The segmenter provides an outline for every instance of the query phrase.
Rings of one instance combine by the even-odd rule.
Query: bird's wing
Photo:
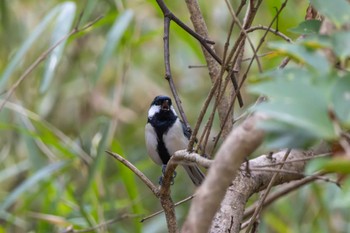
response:
[[[181,121],[182,127],[184,134],[187,138],[188,139],[190,139],[191,135],[191,132],[187,130],[187,128],[183,121]]]

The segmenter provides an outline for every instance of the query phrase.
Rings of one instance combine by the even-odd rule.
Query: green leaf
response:
[[[96,145],[93,145],[94,155],[94,160],[91,167],[90,166],[88,177],[84,185],[84,186],[83,190],[81,194],[85,197],[86,196],[88,196],[88,191],[92,186],[94,183],[95,177],[99,172],[99,171],[103,170],[104,163],[103,162],[106,158],[105,154],[105,150],[107,143],[107,139],[109,132],[110,128],[110,124],[104,121],[101,123],[101,127],[100,132],[99,132],[95,135],[96,139]],[[94,142],[91,143],[95,144]]]
[[[304,46],[308,49],[313,50],[323,48],[332,48],[332,41],[330,37],[326,35],[310,35],[298,41],[297,44]]]
[[[331,99],[332,103],[336,116],[340,119],[341,123],[346,125],[350,128],[350,75],[346,76],[338,79],[333,89]]]
[[[313,160],[308,164],[307,169],[306,168],[307,173],[311,174],[316,171],[320,171],[321,170],[327,172],[332,172],[344,174],[350,174],[350,160],[343,157],[334,157],[332,158],[321,158]]]
[[[310,49],[307,49],[304,45],[298,44],[292,44],[284,42],[275,42],[271,43],[268,44],[271,48],[276,50],[283,55],[286,55],[291,57],[292,58],[313,68],[313,70],[318,72],[321,73],[329,73],[331,68],[329,63],[326,57],[323,55],[317,52]]]
[[[320,86],[316,87],[309,77],[301,77],[288,79],[283,77],[251,86],[249,90],[252,92],[262,95],[268,96],[269,100],[255,107],[256,111],[262,111],[277,120],[299,128],[309,132],[308,134],[327,139],[332,139],[336,137],[332,123],[328,117],[328,100],[324,93],[327,93],[327,90],[322,90]]]
[[[264,215],[264,219],[268,225],[269,225],[273,232],[280,233],[292,233],[292,230],[291,230],[289,225],[277,214],[276,214],[271,211],[272,212],[268,212]]]
[[[263,79],[264,80],[270,79],[268,80],[275,79],[273,80],[282,79],[289,79],[287,80],[295,79],[299,77],[307,77],[303,80],[306,81],[311,77],[314,75],[308,70],[303,67],[292,67],[290,68],[288,67],[284,69],[278,69],[268,70],[261,74],[260,75]]]
[[[271,120],[267,120],[257,126],[267,132],[265,142],[265,146],[270,149],[275,149],[291,147],[294,148],[306,148],[314,143],[317,138],[317,136],[313,134],[308,131],[306,131],[302,128],[283,122],[277,121],[273,119]]]
[[[1,171],[0,172],[0,183],[14,176],[16,176],[21,173],[27,171],[30,167],[30,163],[28,160],[24,160],[24,161],[18,163],[10,167],[6,168]]]
[[[51,177],[51,175],[58,170],[63,167],[66,163],[67,162],[59,162],[51,164],[50,164],[37,171],[36,173],[20,184],[13,190],[9,194],[3,201],[0,206],[0,211],[4,211],[9,207],[23,194],[28,191],[29,191],[41,181]]]
[[[290,31],[297,34],[305,35],[318,34],[321,25],[321,21],[317,20],[307,20],[302,22],[297,26],[288,30]]]
[[[350,5],[348,1],[344,0],[310,0],[310,2],[315,9],[328,18],[339,28],[344,24],[350,21]]]
[[[341,32],[337,32],[332,35],[332,38],[333,50],[340,59],[343,60],[350,56],[350,32],[348,31],[345,31]]]
[[[75,2],[65,2],[60,5],[60,13],[57,18],[53,31],[51,38],[51,46],[55,44],[64,36],[68,34],[72,26],[74,19],[76,8]],[[43,80],[41,84],[40,91],[41,93],[46,92],[50,84],[55,73],[56,68],[58,64],[61,59],[65,45],[68,40],[65,40],[53,50],[48,59],[46,63],[45,71]]]
[[[82,26],[85,25],[90,18],[90,17],[92,14],[96,6],[96,3],[99,1],[97,0],[87,0],[85,4],[83,15],[81,19],[80,25],[78,26]]]
[[[133,201],[132,207],[133,211],[133,213],[138,214],[143,212],[143,209],[142,202],[136,202],[137,199],[138,201],[139,196],[139,192],[137,183],[135,180],[135,176],[133,172],[122,164],[118,162],[118,165],[119,173],[128,193],[130,200]],[[122,148],[118,141],[114,140],[113,141],[111,147],[112,151],[119,154],[119,155],[124,156],[124,153]],[[135,218],[134,222],[136,229],[137,227],[137,232],[141,232],[141,228],[140,221],[136,219]]]
[[[11,60],[3,73],[0,78],[0,92],[3,92],[4,89],[8,80],[19,65],[21,61],[22,62],[25,55],[32,46],[33,43],[39,40],[39,38],[45,29],[47,29],[50,23],[54,17],[58,14],[60,10],[60,6],[57,6],[48,13],[41,22],[28,37],[23,43],[15,55]]]
[[[129,10],[127,10],[120,16],[116,19],[112,27],[107,36],[107,41],[101,56],[99,60],[97,71],[95,74],[93,79],[94,83],[95,83],[102,73],[103,70],[108,61],[112,55],[116,47],[118,47],[120,40],[124,34],[132,19],[133,15],[133,11]]]

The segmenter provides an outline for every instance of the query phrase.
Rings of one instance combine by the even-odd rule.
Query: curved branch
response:
[[[268,31],[276,35],[277,36],[278,36],[290,43],[294,42],[293,41],[293,40],[281,32],[270,27],[265,26],[261,25],[257,26],[251,27],[245,31],[247,32],[245,33],[250,33],[257,30],[263,30]]]
[[[153,193],[156,197],[159,197],[159,192],[157,188],[145,175],[132,164],[127,160],[121,156],[119,154],[108,151],[104,151],[111,156],[116,159],[127,167],[144,182]]]

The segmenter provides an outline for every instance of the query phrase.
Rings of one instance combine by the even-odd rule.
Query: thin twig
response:
[[[285,185],[283,188],[279,189],[273,193],[269,194],[267,198],[265,200],[263,204],[262,208],[265,208],[273,203],[273,202],[286,195],[293,191],[298,190],[299,188],[316,180],[321,176],[325,174],[323,173],[317,173],[312,175]],[[256,202],[250,206],[245,210],[244,214],[243,219],[246,219],[252,215],[259,204],[260,203]],[[248,224],[246,225],[242,224],[241,229],[244,229]],[[326,181],[327,183],[328,181],[329,180],[321,179]],[[335,185],[339,185],[335,182],[331,182],[337,184]]]
[[[294,42],[293,41],[293,40],[281,32],[270,27],[265,26],[262,25],[251,27],[245,31],[248,33],[250,33],[257,30],[265,30],[270,32],[276,35],[277,36],[278,36],[290,43]]]
[[[169,41],[169,36],[170,20],[172,20],[168,17],[164,17],[164,38],[163,36],[164,44],[164,54],[165,74],[165,78],[169,83],[169,85],[173,95],[180,114],[182,120],[185,124],[188,132],[191,132],[191,128],[184,111],[182,106],[181,101],[177,92],[176,87],[173,80],[171,72],[170,60]]]
[[[187,150],[190,151],[192,151],[194,143],[195,143],[197,132],[198,134],[199,129],[206,112],[211,100],[215,93],[217,89],[220,79],[216,79],[210,90],[208,95],[203,105],[199,115],[195,126],[190,139]]]
[[[242,81],[241,81],[239,86],[238,89],[239,91],[241,89],[247,77],[248,72],[249,72],[251,67],[254,60],[255,59],[251,59],[246,71],[243,76]],[[271,28],[273,24],[273,23],[285,7],[288,1],[289,0],[285,0],[282,4],[279,10],[273,19],[268,27],[269,28]],[[268,31],[267,29],[260,41],[254,52],[253,58],[257,55],[254,53],[258,52],[261,46],[264,41],[266,36],[267,36]],[[223,130],[223,128],[222,126],[218,134],[215,139],[215,141],[212,152],[214,151]],[[233,103],[231,103],[231,104],[228,111],[227,112],[226,119],[228,119],[228,115],[232,110],[233,107]],[[237,95],[235,94],[233,98],[233,102]],[[258,4],[260,2],[259,0]]]
[[[240,22],[229,1],[227,0],[225,0],[225,2],[228,8],[231,15],[236,22],[236,23],[239,27],[241,31],[244,35],[248,42],[254,54],[253,59],[255,59],[257,61],[259,72],[263,72],[262,71],[261,63],[258,57],[256,56],[257,52],[252,42],[245,29]]]
[[[139,170],[132,164],[127,160],[120,155],[119,154],[108,151],[105,152],[110,155],[119,161],[124,165],[127,167],[144,182],[153,193],[156,197],[159,197],[159,191],[157,187]]]
[[[115,223],[126,219],[139,217],[141,215],[129,214],[123,214],[123,215],[113,219],[108,220],[95,226],[88,228],[80,230],[74,230],[72,226],[70,226],[60,233],[82,233],[95,231],[106,227]]]
[[[164,208],[163,210],[160,210],[146,217],[145,217],[139,221],[142,223],[160,214],[164,212]],[[192,195],[174,204],[174,207],[176,207],[194,198],[195,196],[196,195]]]

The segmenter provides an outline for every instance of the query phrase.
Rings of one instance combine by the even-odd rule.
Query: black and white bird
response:
[[[172,104],[171,99],[167,96],[157,96],[151,104],[148,113],[148,120],[145,129],[145,138],[147,151],[152,160],[157,164],[162,165],[162,170],[164,173],[164,169],[170,158],[176,151],[186,149],[189,141],[190,135],[182,121],[178,117]],[[204,175],[196,165],[186,165],[183,166],[194,184],[198,187],[204,179]]]

